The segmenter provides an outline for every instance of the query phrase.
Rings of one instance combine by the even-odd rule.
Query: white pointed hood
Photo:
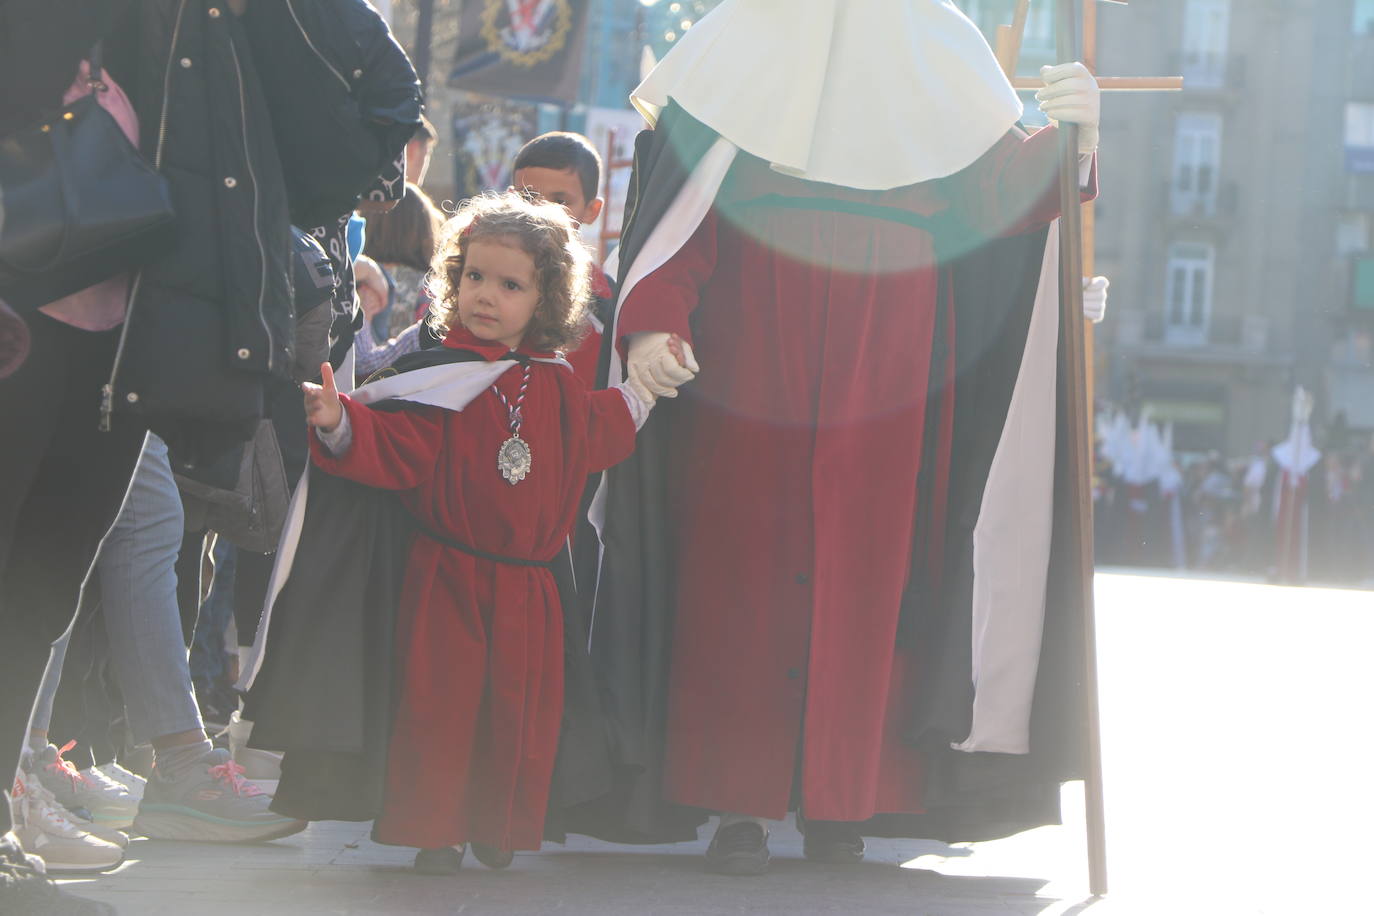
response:
[[[1295,477],[1304,476],[1319,462],[1322,452],[1314,446],[1309,426],[1303,423],[1294,425],[1288,438],[1271,449],[1271,457],[1282,469]]]
[[[727,0],[688,30],[631,95],[634,104],[652,125],[671,97],[697,119],[740,148],[771,163],[780,172],[815,181],[868,190],[890,189],[950,175],[969,165],[992,146],[1020,117],[1022,106],[978,28],[947,0]]]

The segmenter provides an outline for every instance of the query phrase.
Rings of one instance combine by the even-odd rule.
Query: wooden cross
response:
[[[1000,65],[1015,89],[1033,91],[1042,88],[1042,82],[1036,77],[1018,77],[1016,73],[1032,0],[1017,0],[1012,23],[998,26],[995,39],[995,52]],[[1096,81],[1104,92],[1135,91],[1180,91],[1183,87],[1183,76],[1143,77],[1098,76]],[[1091,73],[1096,74],[1098,69],[1097,48],[1097,3],[1087,0],[1082,5],[1081,31],[1082,39],[1081,58]],[[1090,202],[1082,207],[1082,255],[1084,276],[1093,276],[1095,264],[1095,206]],[[1086,380],[1089,407],[1093,404],[1094,366],[1093,329],[1089,324],[1085,330],[1085,361],[1089,369]],[[1100,0],[1120,6],[1128,6],[1128,0]],[[1052,0],[1040,0],[1043,4]]]
[[[1096,655],[1091,485],[1093,452],[1092,423],[1092,326],[1083,320],[1081,279],[1093,273],[1094,227],[1093,204],[1079,205],[1077,126],[1061,125],[1060,202],[1062,373],[1065,398],[1070,410],[1067,451],[1067,475],[1073,488],[1070,538],[1077,543],[1080,564],[1075,573],[1081,587],[1078,594],[1084,611],[1084,723],[1086,749],[1085,798],[1089,884],[1091,895],[1100,897],[1108,891]],[[1017,0],[1012,23],[998,27],[995,51],[1006,76],[1017,89],[1039,89],[1040,80],[1015,77],[1031,0]],[[1060,63],[1079,59],[1075,0],[1055,0],[1056,55]],[[1106,91],[1165,91],[1182,89],[1183,78],[1098,77],[1099,86]],[[1083,0],[1081,61],[1095,74],[1097,69],[1097,0]],[[1127,0],[1103,0],[1124,6]]]

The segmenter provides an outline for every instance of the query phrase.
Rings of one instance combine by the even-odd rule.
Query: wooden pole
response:
[[[1089,0],[1083,6],[1082,21],[1081,48],[1083,61],[1088,70],[1095,75],[1098,71],[1097,50],[1097,3]],[[1085,320],[1084,361],[1086,368],[1086,400],[1088,406],[1090,429],[1095,431],[1095,397],[1096,369],[1095,346],[1095,325]],[[1082,233],[1083,261],[1082,266],[1084,278],[1095,276],[1095,202],[1091,201],[1082,207],[1083,222]],[[1094,433],[1088,459],[1090,479],[1095,475],[1095,437]]]
[[[1089,891],[1096,897],[1108,892],[1096,654],[1091,486],[1089,462],[1092,447],[1090,406],[1086,399],[1086,367],[1084,363],[1084,324],[1082,306],[1083,248],[1078,155],[1078,128],[1061,122],[1060,190],[1061,320],[1064,396],[1069,406],[1067,469],[1072,501],[1069,536],[1076,542],[1078,567],[1073,571],[1083,609],[1083,685],[1086,752],[1085,790]],[[1056,0],[1056,40],[1058,61],[1067,62],[1078,59],[1077,27],[1074,0]]]

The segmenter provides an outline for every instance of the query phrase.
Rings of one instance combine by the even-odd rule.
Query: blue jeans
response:
[[[214,567],[213,584],[199,611],[190,652],[190,668],[198,699],[204,704],[216,702],[228,679],[228,654],[225,643],[226,630],[234,614],[235,581],[238,550],[221,537],[213,549]],[[237,645],[231,649],[237,655]]]
[[[102,544],[96,563],[111,663],[124,697],[127,718],[136,743],[203,727],[192,686],[176,595],[175,561],[181,545],[184,521],[180,495],[171,471],[165,443],[150,432],[120,514]],[[40,694],[35,704],[31,728],[47,731],[70,631],[54,644]]]

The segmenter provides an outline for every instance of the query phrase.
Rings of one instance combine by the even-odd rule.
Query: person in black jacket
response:
[[[169,182],[179,225],[174,247],[132,279],[122,326],[88,331],[35,312],[23,316],[32,340],[26,362],[0,386],[0,561],[0,772],[13,772],[49,645],[67,626],[98,543],[116,514],[149,426],[168,440],[179,472],[209,467],[224,448],[247,437],[263,413],[264,387],[271,378],[288,379],[293,346],[287,202],[301,196],[283,166],[283,152],[295,164],[299,151],[278,138],[268,96],[288,97],[320,72],[385,49],[375,14],[362,0],[342,4],[300,0],[260,5],[269,12],[282,5],[294,13],[304,40],[322,50],[316,60],[294,55],[285,73],[260,74],[264,50],[242,17],[248,0],[0,0],[0,137],[30,127],[59,106],[90,46],[103,38],[106,73],[126,91],[139,120],[139,146]],[[376,113],[375,156],[385,162],[399,152],[419,116],[418,88],[412,83],[375,99],[361,97],[370,73],[352,73],[335,92],[353,103],[331,106],[339,120],[317,140],[339,150],[356,146],[340,139]],[[12,839],[9,804],[0,806],[0,910],[79,913],[81,901],[61,897],[33,871]],[[316,179],[314,191],[327,198],[356,200],[368,184],[332,170]]]
[[[26,358],[0,386],[0,522],[0,750],[0,852],[0,912],[106,913],[106,906],[61,894],[26,858],[13,831],[9,794],[10,776],[17,768],[28,718],[52,641],[65,629],[75,610],[81,584],[102,536],[117,512],[147,431],[140,421],[128,422],[106,434],[98,431],[101,388],[113,363],[119,329],[85,330],[47,314],[32,312],[10,319],[30,341]],[[83,0],[0,0],[0,119],[0,138],[31,127],[60,106],[90,46],[108,31],[118,12],[116,4]],[[106,316],[118,320],[119,299],[106,299]]]

